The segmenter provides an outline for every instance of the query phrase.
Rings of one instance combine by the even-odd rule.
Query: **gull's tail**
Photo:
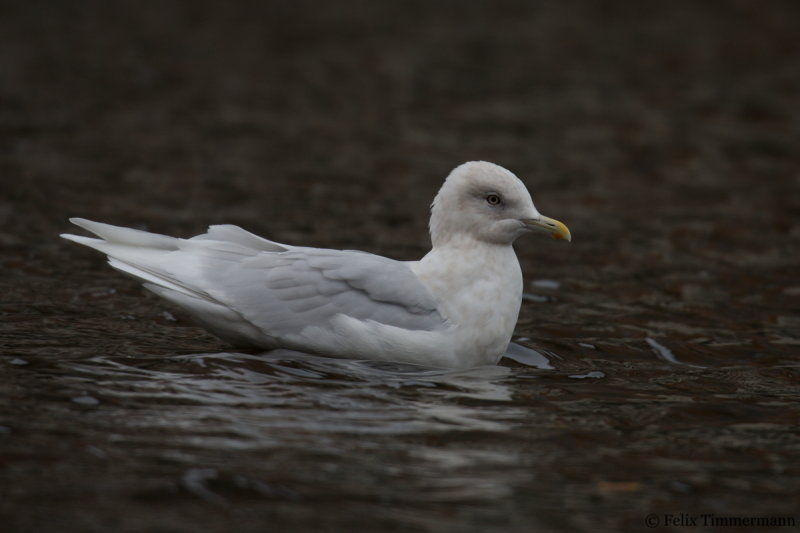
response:
[[[62,233],[63,238],[95,249],[107,255],[109,264],[114,268],[142,282],[144,287],[184,309],[217,335],[235,344],[251,345],[254,336],[263,337],[233,309],[223,303],[208,282],[207,268],[224,269],[232,263],[264,251],[279,252],[291,248],[256,236],[236,226],[212,226],[207,233],[190,239],[184,239],[101,223],[79,218],[70,218],[72,223],[93,233],[101,238],[94,238]]]
[[[170,264],[174,262],[175,252],[179,252],[181,239],[134,229],[115,226],[79,218],[71,218],[70,222],[97,235],[100,239],[61,233],[61,237],[97,250],[107,255],[109,264],[116,269],[141,281],[151,290],[157,287],[199,297],[198,291],[191,288],[178,278],[186,278],[186,272],[174,272]]]

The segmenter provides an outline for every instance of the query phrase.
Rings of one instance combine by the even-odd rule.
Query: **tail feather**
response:
[[[154,292],[161,293],[152,289],[153,286],[157,286],[169,291],[172,291],[196,298],[212,301],[213,299],[204,291],[180,282],[174,278],[166,276],[163,272],[159,272],[141,265],[132,264],[113,257],[109,257],[108,262],[110,266],[123,273],[133,277],[143,283],[146,287]]]
[[[124,244],[130,246],[137,246],[167,250],[172,250],[177,249],[179,239],[168,236],[130,228],[121,227],[80,218],[69,218],[70,222],[93,233],[108,242]],[[76,242],[81,242],[75,239],[70,239]],[[82,241],[81,244],[87,244]]]
[[[195,317],[199,322],[222,338],[238,345],[272,346],[276,342],[252,324],[234,309],[213,296],[214,291],[207,278],[208,269],[218,272],[238,263],[244,258],[268,251],[281,252],[290,248],[256,236],[234,226],[212,226],[207,233],[190,239],[182,239],[76,218],[70,221],[101,238],[62,234],[63,238],[95,249],[107,255],[110,266],[142,282],[147,289],[183,308]]]
[[[107,255],[109,264],[114,268],[143,282],[194,297],[210,300],[210,295],[190,281],[198,281],[197,265],[185,261],[179,256],[182,239],[80,219],[72,218],[71,222],[98,235],[101,239],[62,233],[61,237],[97,250]]]

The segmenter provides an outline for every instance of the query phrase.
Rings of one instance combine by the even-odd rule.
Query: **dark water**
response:
[[[0,515],[4,531],[578,531],[701,530],[712,518],[783,520],[800,528],[800,151],[800,44],[796,3],[688,2],[523,2],[404,4],[275,2],[216,9],[201,2],[160,6],[8,2],[0,10],[0,248]],[[499,365],[456,372],[393,364],[326,359],[293,353],[237,353],[104,264],[102,257],[56,238],[74,215],[183,236],[197,234],[208,224],[230,222],[282,242],[367,250],[402,259],[419,258],[427,249],[427,206],[448,170],[467,159],[488,159],[509,167],[526,181],[541,212],[565,221],[575,237],[571,245],[530,237],[517,245],[527,284],[513,353]],[[717,523],[718,531],[764,531],[763,525]]]

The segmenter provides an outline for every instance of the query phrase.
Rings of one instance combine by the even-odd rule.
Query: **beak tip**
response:
[[[545,216],[541,216],[536,219],[522,219],[522,222],[527,226],[533,229],[543,230],[549,233],[555,239],[571,242],[571,233],[565,224],[559,221]]]
[[[571,242],[571,233],[567,226],[562,223],[558,221],[554,221],[557,230],[552,233],[553,237],[559,240],[563,240],[567,242]]]

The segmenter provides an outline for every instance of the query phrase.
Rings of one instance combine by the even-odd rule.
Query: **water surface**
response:
[[[201,1],[183,4],[11,2],[0,13],[0,495],[2,531],[82,532],[316,531],[641,531],[652,513],[662,531],[666,515],[791,516],[800,524],[800,280],[800,181],[800,47],[797,2],[627,2],[330,2],[296,0],[224,7]],[[570,225],[572,244],[530,236],[516,245],[525,278],[525,296],[512,352],[499,366],[452,371],[287,353],[240,353],[191,324],[185,316],[109,268],[100,255],[57,239],[72,215],[187,237],[202,232],[209,223],[233,223],[283,243],[372,251],[407,261],[427,252],[427,207],[448,171],[465,160],[491,160],[513,170],[527,183],[539,210]]]

